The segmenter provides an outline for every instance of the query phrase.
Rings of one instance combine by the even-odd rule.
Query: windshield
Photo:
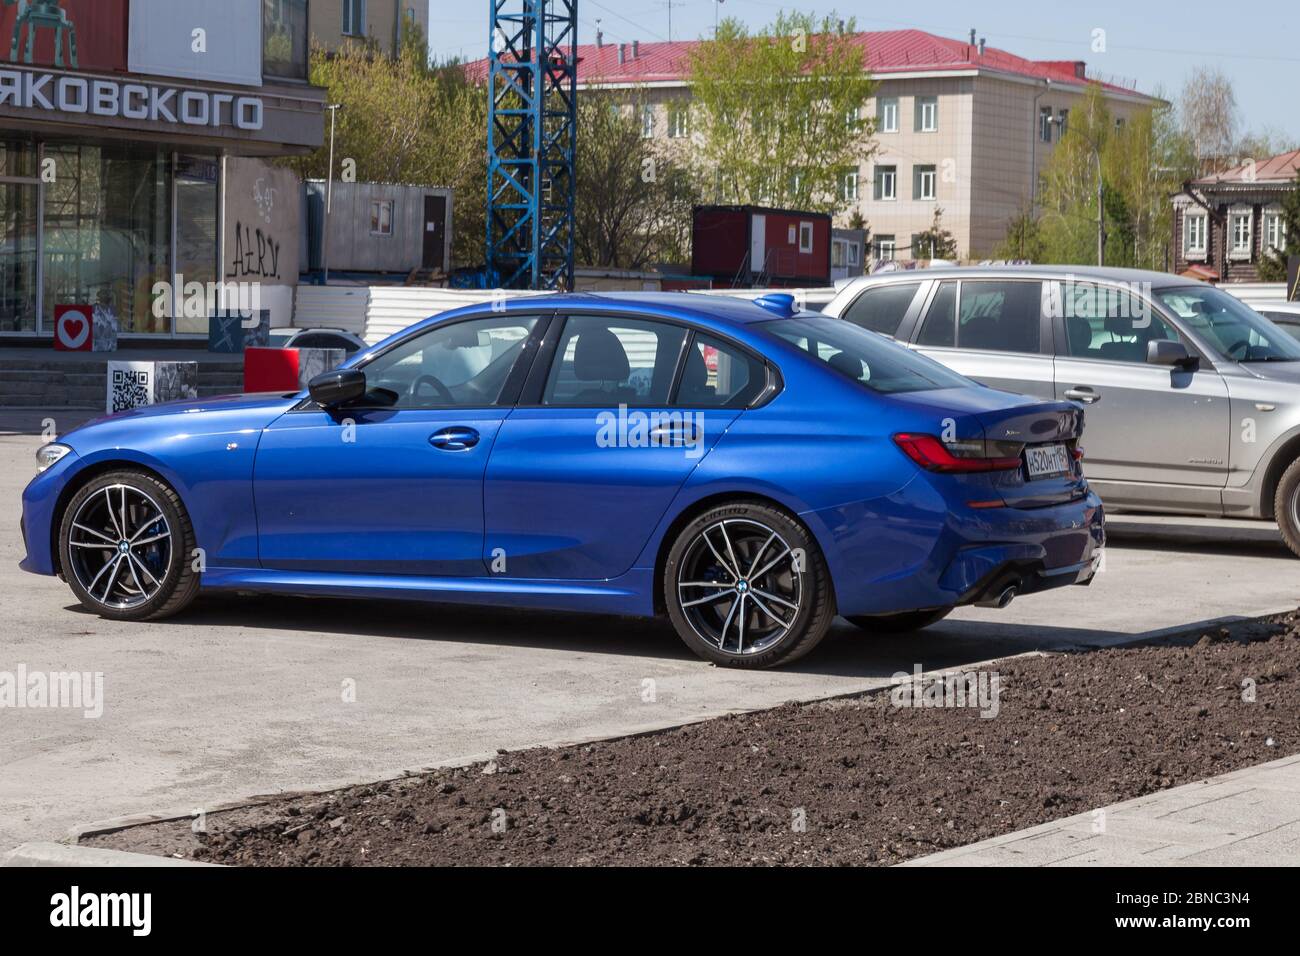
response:
[[[277,348],[285,348],[296,332],[291,330],[286,332],[271,331],[268,341],[270,347]]]
[[[973,382],[928,358],[847,321],[821,316],[808,316],[762,323],[759,328],[803,350],[838,372],[877,392],[894,393],[940,389],[972,387]]]
[[[1187,328],[1199,334],[1219,356],[1240,362],[1300,361],[1300,344],[1271,322],[1232,296],[1214,287],[1198,286],[1157,291],[1155,295],[1164,305],[1180,318]]]

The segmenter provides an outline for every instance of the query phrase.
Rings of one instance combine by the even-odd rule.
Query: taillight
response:
[[[945,442],[932,435],[901,433],[893,436],[896,444],[920,467],[933,472],[963,473],[1018,470],[1021,466],[1021,453],[1023,445],[1009,442],[989,441],[981,439],[961,439]]]

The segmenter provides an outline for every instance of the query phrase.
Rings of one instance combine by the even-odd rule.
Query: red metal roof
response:
[[[1030,60],[988,45],[981,56],[977,46],[912,29],[889,31],[863,32],[852,35],[855,44],[863,50],[866,69],[874,74],[982,69],[1029,78],[1076,84],[1083,81],[1084,61]],[[619,44],[607,43],[598,48],[593,43],[578,46],[578,82],[589,84],[641,84],[686,81],[689,53],[701,40],[668,42],[640,42],[634,57],[632,43],[623,43],[624,62],[619,63]],[[465,64],[469,78],[480,81],[486,77],[487,59]],[[1101,83],[1107,90],[1131,94],[1137,92],[1113,84]]]
[[[1300,148],[1290,152],[1271,157],[1266,160],[1246,163],[1224,172],[1200,178],[1194,181],[1199,185],[1261,183],[1282,183],[1294,181],[1300,173]]]

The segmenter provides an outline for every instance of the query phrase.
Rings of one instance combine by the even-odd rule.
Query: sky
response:
[[[1295,0],[1257,0],[1245,8],[1210,0],[1090,0],[1079,2],[1006,0],[981,4],[951,0],[890,4],[852,0],[831,3],[724,0],[666,0],[578,0],[580,43],[594,42],[597,23],[609,42],[668,40],[671,14],[671,39],[695,39],[711,35],[717,10],[757,28],[771,21],[782,8],[856,18],[860,30],[915,28],[954,38],[966,39],[972,27],[992,45],[1031,59],[1084,59],[1091,74],[1175,99],[1189,71],[1199,63],[1219,67],[1234,83],[1243,133],[1270,130],[1300,144],[1300,100],[1295,79],[1300,69],[1300,44],[1295,43],[1300,19]],[[430,51],[437,60],[455,56],[474,60],[487,54],[489,4],[483,0],[430,0]],[[1105,52],[1094,52],[1094,34],[1104,31]]]

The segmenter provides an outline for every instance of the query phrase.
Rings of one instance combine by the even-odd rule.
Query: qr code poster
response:
[[[130,409],[153,404],[154,394],[155,362],[109,362],[107,377],[107,396],[106,409],[110,414]]]

